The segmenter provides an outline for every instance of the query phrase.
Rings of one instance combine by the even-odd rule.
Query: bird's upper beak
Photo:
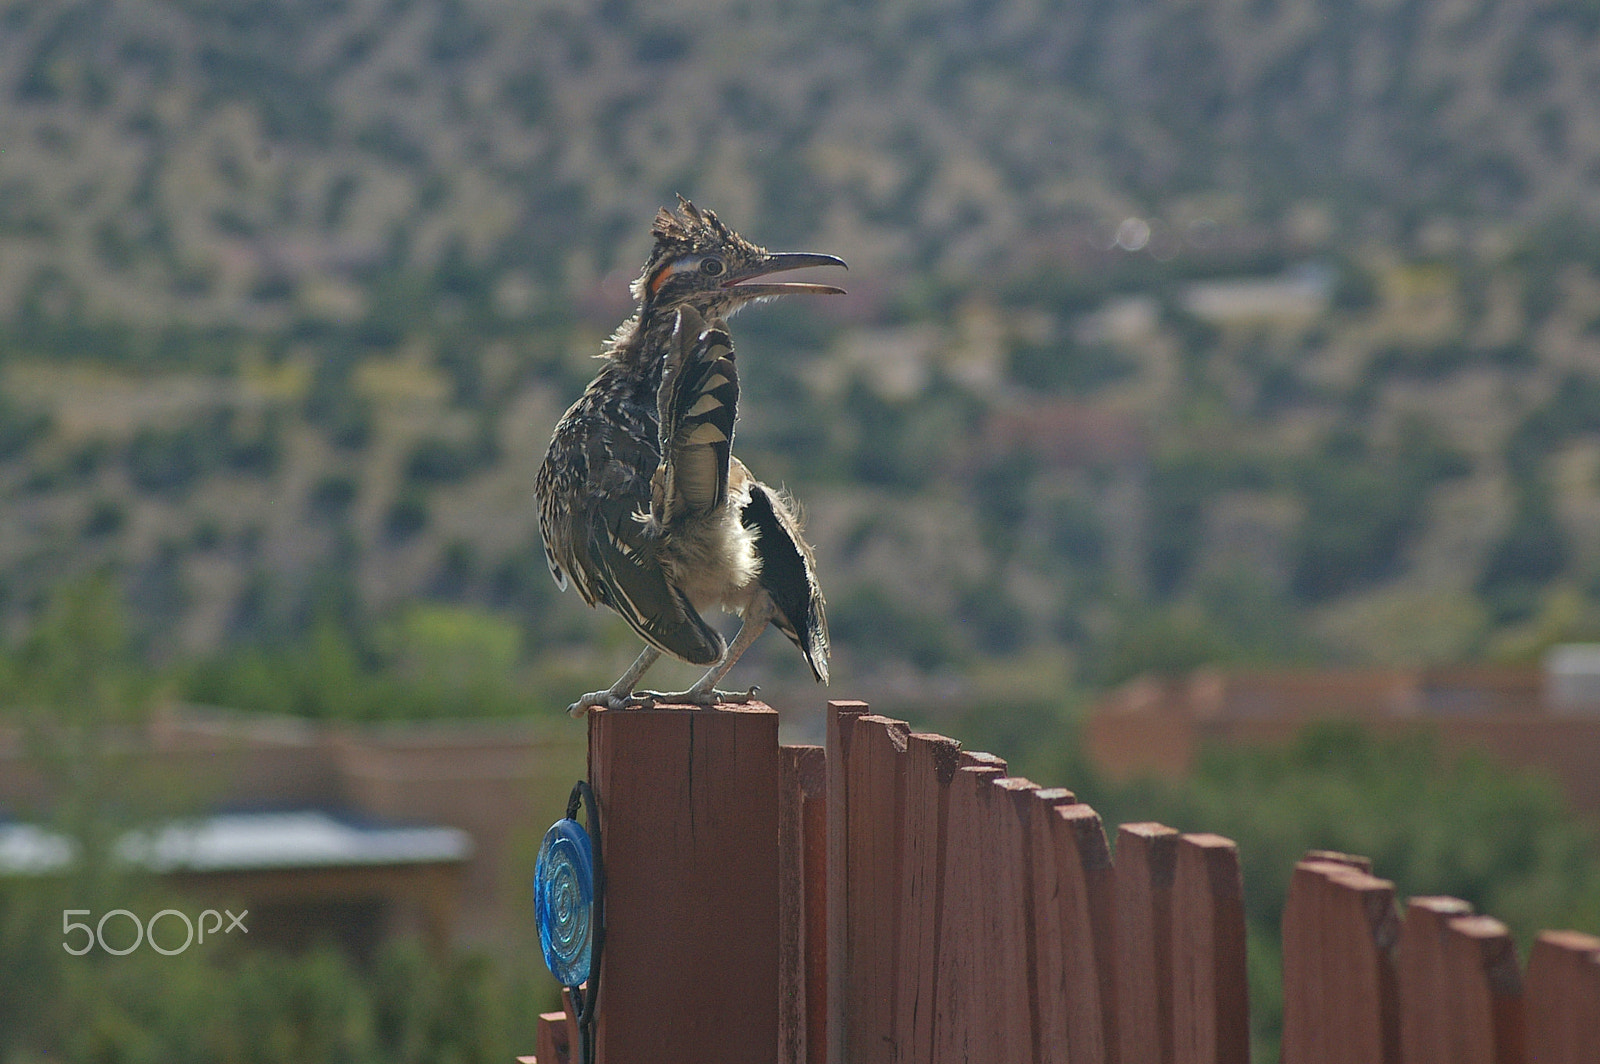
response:
[[[768,255],[755,266],[725,280],[721,286],[742,295],[759,296],[801,293],[820,294],[845,294],[845,290],[836,286],[801,282],[746,283],[754,279],[783,271],[820,266],[836,266],[848,268],[843,260],[835,256],[816,253],[776,253]]]

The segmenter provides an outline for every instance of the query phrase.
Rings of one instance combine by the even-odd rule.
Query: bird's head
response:
[[[846,266],[842,260],[832,255],[808,253],[773,253],[743,238],[719,220],[712,210],[701,210],[680,195],[677,210],[659,209],[651,230],[656,242],[643,273],[633,284],[633,294],[647,311],[668,313],[687,304],[709,319],[726,316],[752,300],[796,293],[843,294],[844,290],[835,286],[790,281],[756,282],[760,278],[782,271],[825,265]]]

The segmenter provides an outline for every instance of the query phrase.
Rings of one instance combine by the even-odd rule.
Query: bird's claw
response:
[[[690,689],[682,692],[668,693],[653,691],[645,691],[634,696],[648,701],[646,708],[652,708],[657,704],[711,707],[721,704],[746,704],[755,699],[757,693],[760,689],[758,685],[753,685],[745,692],[731,692],[710,688],[702,690]]]
[[[682,692],[668,693],[653,691],[641,691],[623,695],[611,690],[605,690],[587,693],[569,706],[567,712],[572,718],[581,719],[592,710],[598,708],[613,710],[638,709],[653,709],[659,704],[711,707],[721,704],[745,704],[753,701],[760,689],[758,685],[753,685],[745,692],[731,692],[710,688],[703,690],[690,689]]]
[[[568,715],[576,719],[583,719],[592,709],[599,708],[614,710],[622,710],[630,708],[653,708],[654,700],[647,694],[633,693],[622,695],[610,690],[603,690],[585,694],[567,708]]]

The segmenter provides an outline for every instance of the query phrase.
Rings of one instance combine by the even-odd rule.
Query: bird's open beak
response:
[[[722,287],[742,295],[759,296],[802,293],[817,294],[845,294],[845,290],[836,286],[801,282],[746,283],[754,279],[783,271],[820,266],[836,266],[848,268],[844,260],[831,255],[812,253],[777,253],[769,255],[757,266],[723,282]]]

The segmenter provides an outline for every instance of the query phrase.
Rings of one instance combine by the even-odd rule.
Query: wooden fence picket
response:
[[[1539,935],[1530,954],[1526,982],[1529,1057],[1536,1064],[1600,1064],[1600,937],[1571,931],[1546,931]]]
[[[604,822],[602,849],[606,873],[606,922],[595,1038],[599,1061],[687,1061],[708,1053],[724,1064],[771,1064],[778,1047],[779,919],[779,753],[777,713],[761,704],[715,709],[662,705],[648,711],[597,710],[588,716],[590,773]]]
[[[1074,1042],[1069,1010],[1077,998],[1075,976],[1068,962],[1068,954],[1088,927],[1079,921],[1074,868],[1076,852],[1057,815],[1058,809],[1077,800],[1067,791],[1036,789],[1028,797],[1037,808],[1030,811],[1028,825],[1034,864],[1030,885],[1035,944],[1031,962],[1039,1064],[1072,1064]]]
[[[1334,1064],[1397,1064],[1401,1061],[1398,982],[1395,954],[1400,928],[1393,883],[1340,863],[1322,862],[1319,872],[1324,882],[1327,926],[1324,937],[1332,969],[1325,968],[1326,1001],[1332,1010],[1329,1025],[1329,1060]]]
[[[1031,832],[1034,793],[1039,789],[1031,781],[1016,777],[998,777],[978,793],[985,812],[979,847],[973,862],[982,880],[983,945],[979,952],[979,1034],[991,1048],[988,1058],[998,1064],[1031,1064],[1036,1060],[1038,1007],[1034,965],[1036,951]]]
[[[1452,1028],[1456,1061],[1462,1064],[1523,1064],[1526,1059],[1526,1033],[1523,1015],[1521,973],[1508,929],[1500,921],[1485,915],[1462,915],[1447,920],[1444,952],[1449,974]]]
[[[1118,1018],[1118,1040],[1123,1064],[1173,1064],[1171,938],[1172,892],[1175,877],[1178,831],[1153,822],[1120,825],[1115,864],[1116,892],[1116,1003]]]
[[[1284,1023],[1282,1057],[1284,1064],[1392,1064],[1400,1062],[1399,1001],[1395,957],[1400,925],[1394,902],[1393,884],[1362,871],[1362,861],[1331,854],[1317,854],[1296,864],[1283,919]]]
[[[1073,999],[1069,1014],[1073,1064],[1092,1064],[1096,1059],[1115,1064],[1122,1059],[1119,1045],[1116,976],[1117,887],[1114,868],[1101,818],[1087,805],[1076,804],[1058,807],[1053,821],[1059,849],[1072,854],[1071,875],[1073,910],[1073,934],[1068,944],[1068,970],[1073,979]]]
[[[573,1043],[567,1015],[564,1011],[539,1014],[536,1031],[536,1056],[530,1060],[519,1058],[519,1064],[540,1064],[573,1064],[572,1055]]]
[[[852,967],[844,992],[850,996],[846,1014],[847,1060],[871,1064],[892,1064],[894,1056],[895,1018],[899,938],[898,915],[901,898],[901,856],[909,727],[904,722],[870,714],[858,717],[847,761],[849,777],[849,844],[846,852],[848,925],[846,948]]]
[[[826,738],[827,806],[827,928],[828,976],[826,1036],[828,1045],[826,1060],[832,1064],[843,1061],[846,1042],[845,1020],[851,1004],[846,992],[846,981],[853,967],[847,946],[849,864],[848,859],[851,794],[849,788],[848,760],[856,722],[870,711],[866,703],[852,700],[830,700],[827,704]]]
[[[1172,921],[1173,969],[1173,1053],[1176,1064],[1246,1064],[1251,1056],[1242,878],[1236,843],[1215,834],[1184,834],[1178,840],[1174,875]]]
[[[982,931],[987,880],[975,856],[983,851],[986,822],[984,796],[992,781],[1005,775],[1004,766],[964,753],[951,787],[948,839],[944,883],[932,1062],[936,1064],[956,1064],[987,1057],[992,1051],[978,1033],[986,1022],[985,1008],[990,1004],[982,990],[983,952],[988,946]]]
[[[1116,1060],[1114,969],[1114,924],[1115,886],[1109,851],[1099,816],[1063,788],[1035,791],[1036,813],[1033,824],[1035,862],[1034,897],[1036,931],[1035,984],[1039,994],[1040,1064],[1091,1064]]]
[[[937,977],[940,970],[941,924],[951,787],[960,762],[959,744],[954,740],[932,734],[913,734],[908,737],[905,815],[905,842],[901,902],[899,957],[899,995],[895,1018],[896,1064],[921,1064],[932,1059]]]
[[[818,746],[787,745],[780,748],[779,871],[780,955],[779,988],[780,1064],[823,1064],[826,1058],[826,910],[826,751]]]
[[[1322,990],[1321,895],[1322,880],[1308,861],[1300,861],[1293,869],[1281,923],[1283,990],[1283,1021],[1281,1041],[1281,1064],[1322,1064],[1322,1015],[1319,999]]]
[[[1454,1064],[1453,1040],[1456,1035],[1451,984],[1446,953],[1449,921],[1471,913],[1471,906],[1458,898],[1431,896],[1410,898],[1403,923],[1397,961],[1400,994],[1402,1047],[1405,1064]]]

